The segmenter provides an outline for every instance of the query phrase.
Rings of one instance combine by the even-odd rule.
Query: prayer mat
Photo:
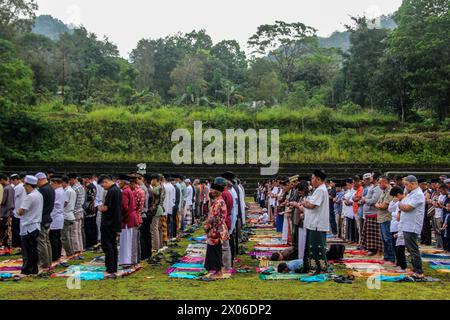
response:
[[[22,259],[8,259],[10,260],[5,260],[1,262],[0,263],[0,273],[7,273],[20,274],[22,269],[23,261]]]
[[[101,280],[105,279],[106,273],[106,268],[107,267],[103,266],[84,264],[78,265],[72,265],[62,272],[54,273],[50,276],[56,278],[61,277],[65,278],[70,277],[78,277],[82,280],[88,281],[91,280]],[[116,274],[117,277],[124,277],[136,272],[142,268],[142,265],[138,265],[130,268],[124,268],[119,265],[118,271]]]
[[[311,276],[300,278],[299,280],[302,282],[310,283],[321,282],[325,282],[328,278],[328,276],[324,274],[320,274],[318,275]]]
[[[279,264],[283,263],[283,261],[272,261],[265,259],[259,261],[259,267],[263,268],[264,267],[274,267],[274,268],[278,267]]]
[[[204,257],[196,256],[184,256],[183,258],[182,256],[181,262],[186,263],[204,263],[205,259]]]
[[[382,275],[376,276],[375,279],[386,282],[400,282],[404,280],[406,276],[403,274],[401,274],[397,276],[392,276]]]
[[[352,275],[356,277],[366,278],[371,277],[375,275],[393,276],[397,276],[402,274],[407,275],[413,274],[412,273],[412,271],[402,272],[390,272],[386,271],[378,272],[368,272],[354,271],[350,271],[348,274]]]
[[[169,276],[170,278],[185,279],[190,279],[194,280],[206,274],[207,273],[197,272],[191,272],[193,273],[187,272],[172,272],[174,273],[170,273]]]
[[[299,280],[305,277],[308,277],[308,274],[301,274],[279,273],[273,273],[269,274],[260,274],[259,277],[262,280]]]
[[[450,261],[429,261],[430,266],[431,265],[442,266],[450,266]]]
[[[381,260],[371,259],[360,259],[342,258],[344,259],[334,261],[334,263],[350,263],[348,264],[357,263],[368,263],[372,264],[391,265],[395,265],[391,262],[389,262],[379,259]]]
[[[364,250],[345,250],[345,254],[351,255],[355,255],[364,256],[368,254],[368,251]]]
[[[13,250],[12,248],[8,248],[6,249],[0,249],[0,256],[9,256],[13,254]]]
[[[261,258],[262,257],[271,257],[275,251],[255,251],[251,252],[248,252],[247,254],[253,257]]]
[[[441,259],[445,260],[450,259],[450,255],[442,254],[434,254],[422,253],[421,256],[422,258],[427,259]]]
[[[193,264],[181,263],[177,263],[173,265],[170,267],[175,268],[202,268],[205,266],[202,264]]]
[[[203,243],[207,241],[206,240],[207,236],[206,235],[202,235],[204,236],[194,237],[189,238],[189,241],[194,241],[199,243]]]

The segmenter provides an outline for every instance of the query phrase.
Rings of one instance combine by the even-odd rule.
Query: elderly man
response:
[[[314,270],[316,275],[322,272],[327,272],[328,268],[328,264],[326,256],[327,249],[326,238],[326,234],[329,230],[330,226],[329,219],[329,196],[327,188],[325,184],[326,174],[319,170],[316,170],[311,177],[311,183],[314,188],[312,196],[307,197],[306,201],[301,202],[305,212],[304,225],[307,230],[306,241],[306,248],[304,258],[304,271],[307,272]]]
[[[20,208],[17,210],[17,214],[20,218],[20,233],[22,245],[22,252],[23,264],[21,273],[25,275],[38,274],[39,270],[38,265],[39,258],[38,257],[38,238],[42,226],[41,222],[44,203],[43,195],[37,190],[38,179],[34,176],[27,175],[24,180],[24,186],[26,193]]]
[[[52,222],[51,213],[54,208],[55,196],[55,192],[50,185],[45,173],[40,172],[35,175],[38,180],[37,184],[39,188],[38,191],[42,194],[44,203],[43,207],[41,224],[40,235],[39,233],[38,243],[39,261],[42,268],[47,269],[51,267],[52,259],[52,252],[50,239],[49,235],[50,231],[50,226]]]
[[[422,229],[425,211],[425,197],[418,184],[418,180],[415,176],[411,175],[404,178],[404,185],[408,195],[399,203],[399,207],[401,214],[399,228],[403,233],[406,248],[410,254],[414,272],[416,277],[423,277],[422,262],[418,244],[418,237],[420,234]]]

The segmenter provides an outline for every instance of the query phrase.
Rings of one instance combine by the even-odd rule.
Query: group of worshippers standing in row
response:
[[[435,239],[435,246],[448,252],[450,251],[450,238],[449,219],[450,205],[449,194],[450,180],[445,175],[429,182],[425,179],[418,179],[412,175],[404,177],[398,176],[391,180],[390,177],[369,173],[341,181],[331,178],[325,180],[325,174],[318,170],[310,181],[307,177],[296,176],[288,178],[281,177],[277,179],[260,183],[254,196],[262,208],[267,208],[267,212],[260,219],[265,222],[273,220],[278,232],[282,232],[283,239],[293,246],[291,251],[280,257],[287,259],[303,259],[305,265],[313,265],[317,272],[325,272],[328,264],[322,250],[326,250],[325,233],[331,234],[331,237],[343,239],[362,250],[367,250],[370,256],[383,253],[384,260],[396,263],[399,272],[407,269],[405,247],[410,254],[413,271],[417,277],[423,277],[423,272],[419,244],[430,246]],[[326,191],[326,210],[320,223],[311,225],[311,219],[307,216],[314,214],[311,201],[317,201],[317,176],[323,182],[320,186],[322,194]],[[310,237],[313,231],[322,232],[320,237]],[[311,252],[311,245],[318,247],[315,253]],[[311,253],[314,257],[323,259],[311,259]],[[319,219],[319,214],[313,218]]]
[[[0,174],[0,214],[0,244],[4,249],[20,247],[23,260],[22,274],[28,275],[50,270],[53,263],[60,262],[63,250],[66,256],[83,259],[81,255],[84,251],[94,249],[100,244],[105,256],[105,264],[108,277],[114,278],[119,266],[132,266],[151,257],[168,244],[169,240],[176,240],[187,226],[204,221],[207,234],[208,252],[205,267],[221,276],[222,269],[229,269],[238,250],[241,228],[245,219],[245,191],[239,179],[231,172],[225,173],[211,184],[208,180],[186,179],[182,175],[155,174],[151,175],[136,173],[118,176],[89,174],[85,175],[71,174],[66,175],[58,174],[52,169],[46,173],[40,172],[34,175],[23,173],[10,175]]]

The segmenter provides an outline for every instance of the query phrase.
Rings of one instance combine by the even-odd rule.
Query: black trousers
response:
[[[22,268],[21,273],[27,275],[34,274],[38,274],[39,270],[38,265],[39,260],[37,247],[38,245],[37,239],[38,239],[40,233],[39,230],[35,230],[27,235],[21,236],[23,265]]]
[[[229,242],[230,248],[232,259],[232,265],[234,264],[234,260],[236,256],[237,251],[236,253],[235,240],[235,233],[233,230],[233,232],[230,236]]]
[[[213,271],[220,272],[223,266],[222,255],[222,247],[221,243],[217,243],[219,244],[213,245],[207,244],[207,248],[205,260],[205,264],[204,266],[207,271]]]
[[[98,230],[96,220],[96,216],[92,217],[85,217],[84,219],[84,223],[85,243],[85,248],[91,248],[97,245],[98,234]]]
[[[143,221],[140,227],[140,246],[141,254],[140,256],[141,260],[145,260],[149,258],[151,255],[152,246],[151,239],[151,227],[152,217],[151,217],[146,216],[148,217],[146,217],[142,219]]]
[[[52,261],[54,262],[60,259],[61,257],[62,246],[61,237],[61,230],[50,230],[49,234],[49,238],[51,246],[52,254]]]
[[[118,268],[118,260],[117,237],[117,232],[110,228],[101,226],[101,243],[102,249],[105,255],[105,265],[107,273],[116,273]]]
[[[12,217],[12,247],[15,248],[20,248],[21,246],[20,226],[20,219],[15,217]]]
[[[413,268],[414,273],[423,274],[421,256],[419,247],[417,242],[417,238],[418,238],[417,234],[411,232],[407,232],[403,231],[405,242],[406,249],[407,249],[410,255],[411,261]]]

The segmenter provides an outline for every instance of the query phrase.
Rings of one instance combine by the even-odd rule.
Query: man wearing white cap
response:
[[[20,208],[17,210],[17,214],[20,218],[20,233],[22,245],[22,253],[23,261],[22,274],[28,275],[31,274],[38,274],[39,270],[38,265],[38,238],[40,233],[41,227],[42,214],[44,203],[42,194],[37,191],[37,186],[38,180],[36,177],[27,175],[24,180],[24,186],[26,193]]]

